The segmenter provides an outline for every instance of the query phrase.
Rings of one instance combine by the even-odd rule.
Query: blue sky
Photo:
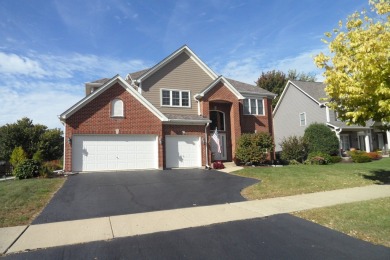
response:
[[[123,75],[152,66],[186,43],[206,64],[219,74],[249,83],[254,83],[261,73],[274,69],[286,72],[290,69],[318,75],[317,79],[322,80],[321,71],[316,68],[313,62],[313,56],[326,49],[326,45],[320,41],[324,33],[336,27],[339,20],[343,20],[354,11],[368,8],[368,0],[276,0],[272,1],[258,0],[249,1],[237,0],[180,0],[175,1],[99,0],[0,0],[0,125],[13,122],[25,116],[31,118],[34,123],[44,124],[51,128],[63,126],[56,117],[84,96],[84,83],[105,77],[110,78],[117,74]]]

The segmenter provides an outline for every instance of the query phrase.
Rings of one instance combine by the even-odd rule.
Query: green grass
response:
[[[261,182],[247,188],[242,191],[242,195],[248,199],[260,199],[301,194],[331,190],[354,187],[385,183],[390,183],[390,158],[384,158],[380,160],[367,163],[339,163],[331,165],[295,165],[280,167],[249,167],[234,173],[236,175],[254,178],[261,180]]]
[[[52,179],[38,179],[14,180],[4,181],[0,182],[0,196],[1,200],[0,217],[0,227],[5,227],[29,224],[41,211],[46,205],[52,197],[55,192],[63,185],[65,178],[54,178]]]
[[[385,198],[383,199],[379,199],[361,202],[352,203],[329,207],[305,211],[294,213],[294,215],[344,233],[362,240],[368,241],[375,244],[379,244],[390,247],[390,198]]]

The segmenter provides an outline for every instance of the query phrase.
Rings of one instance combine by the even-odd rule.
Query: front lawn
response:
[[[0,196],[1,200],[0,215],[0,227],[5,227],[29,224],[42,210],[50,200],[53,195],[63,184],[66,179],[64,178],[55,178],[51,179],[36,179],[18,180],[0,181]]]
[[[339,231],[362,240],[368,241],[372,243],[379,244],[390,247],[390,198],[383,198],[374,200],[352,203],[305,211],[294,213],[297,216],[319,224]]]
[[[242,191],[242,195],[246,198],[251,200],[285,196],[347,188],[384,183],[390,183],[390,158],[384,158],[380,160],[367,163],[340,163],[329,165],[295,165],[280,167],[249,167],[234,173],[240,176],[251,177],[261,180],[261,182],[247,188]]]

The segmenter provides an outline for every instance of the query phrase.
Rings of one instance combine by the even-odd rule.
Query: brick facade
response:
[[[72,137],[75,134],[115,134],[118,128],[120,134],[149,134],[158,135],[160,139],[162,135],[162,125],[161,121],[132,95],[125,90],[119,83],[117,83],[106,90],[66,120],[65,140]],[[111,109],[111,101],[117,98],[124,102],[124,117],[118,118],[111,117],[110,111]],[[65,157],[64,167],[65,171],[72,171],[72,150],[71,143],[65,141]],[[158,164],[161,169],[163,166],[163,146],[159,143],[159,160]]]

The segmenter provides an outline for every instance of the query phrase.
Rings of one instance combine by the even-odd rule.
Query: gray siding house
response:
[[[294,135],[299,136],[303,136],[306,128],[312,123],[324,123],[335,132],[340,141],[340,150],[341,154],[353,148],[363,150],[368,152],[376,150],[381,150],[386,152],[388,149],[388,141],[390,138],[390,131],[385,132],[375,128],[376,124],[372,121],[368,122],[365,127],[356,125],[348,125],[337,118],[337,114],[327,106],[324,100],[326,97],[325,88],[325,84],[320,82],[312,82],[294,81],[288,81],[282,94],[273,112],[274,126],[275,151],[280,153],[281,149],[280,143],[284,138]]]

